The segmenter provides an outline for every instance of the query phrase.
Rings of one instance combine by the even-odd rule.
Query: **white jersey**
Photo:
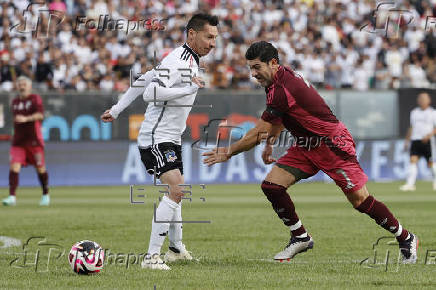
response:
[[[149,103],[145,113],[145,117],[140,129],[138,137],[138,147],[145,148],[151,145],[166,142],[170,142],[181,145],[181,137],[186,127],[186,121],[197,94],[198,86],[190,81],[193,76],[198,75],[199,61],[199,56],[186,44],[175,49],[164,58],[159,66],[143,75],[126,91],[116,105],[111,108],[110,113],[115,119],[138,95],[142,94],[145,101]]]
[[[423,110],[419,107],[412,110],[410,114],[410,123],[412,130],[411,136],[411,140],[421,140],[427,135],[433,131],[436,124],[436,111],[431,107]]]
[[[197,94],[197,90],[193,93],[176,99],[163,102],[149,102],[147,109],[145,113],[145,118],[141,126],[138,138],[138,147],[145,147],[164,142],[170,142],[181,145],[181,136],[186,127],[186,122]],[[180,88],[189,87],[191,76],[198,75],[199,61],[198,56],[185,44],[174,50],[164,58],[162,62],[155,70],[155,76],[152,82],[156,81],[161,86],[168,88]]]

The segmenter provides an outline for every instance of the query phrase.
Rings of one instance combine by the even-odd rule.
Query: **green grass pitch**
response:
[[[134,201],[145,201],[145,204],[130,204],[129,186],[115,187],[62,187],[52,188],[52,205],[47,208],[39,208],[40,188],[19,188],[17,207],[0,207],[0,236],[12,237],[24,241],[31,237],[46,237],[46,242],[61,246],[53,251],[48,262],[47,246],[29,245],[27,260],[24,264],[23,247],[6,247],[0,242],[0,288],[77,288],[126,289],[130,288],[153,289],[247,289],[283,289],[307,287],[311,289],[352,288],[394,288],[415,289],[436,287],[436,264],[432,264],[436,255],[436,195],[429,182],[419,182],[415,193],[398,192],[399,183],[368,183],[370,192],[387,204],[404,226],[418,235],[420,239],[417,265],[395,265],[397,247],[384,244],[377,246],[377,264],[359,262],[368,257],[372,262],[374,256],[373,243],[380,237],[389,235],[368,217],[353,210],[344,196],[334,184],[304,183],[294,186],[289,191],[296,205],[298,214],[315,241],[314,249],[296,256],[290,263],[281,264],[271,261],[272,257],[285,246],[289,238],[289,233],[273,211],[258,185],[209,185],[204,194],[197,185],[192,188],[192,202],[184,201],[183,210],[184,220],[196,221],[208,219],[212,223],[192,223],[184,225],[184,243],[199,261],[170,264],[172,270],[167,272],[143,270],[132,256],[144,253],[147,249],[153,209],[153,202],[157,201],[159,188],[147,185],[144,191],[134,191]],[[93,276],[80,276],[73,273],[67,261],[67,255],[72,244],[83,239],[94,240],[114,254],[101,273]],[[39,248],[40,257],[36,268],[34,264],[35,254]],[[389,262],[387,266],[382,263],[389,248]],[[126,256],[131,253],[130,263],[126,265]],[[61,249],[65,249],[65,254],[57,259]],[[142,199],[136,195],[145,193],[146,197]],[[167,250],[167,241],[162,250]],[[6,193],[8,189],[4,188],[0,191]]]

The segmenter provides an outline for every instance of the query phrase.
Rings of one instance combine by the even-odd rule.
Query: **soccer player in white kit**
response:
[[[187,35],[186,43],[170,52],[157,67],[141,76],[124,94],[116,105],[102,115],[101,119],[105,122],[112,122],[137,96],[142,94],[145,101],[149,103],[138,136],[138,142],[141,158],[149,174],[156,174],[162,183],[169,185],[169,195],[163,197],[156,210],[156,222],[153,217],[152,227],[148,252],[141,265],[144,268],[171,270],[160,257],[161,248],[168,233],[169,240],[169,249],[163,260],[169,262],[181,259],[193,260],[182,241],[182,223],[171,223],[171,221],[182,221],[181,209],[182,189],[179,185],[184,184],[181,145],[181,136],[186,127],[186,121],[196,96],[198,88],[203,86],[201,79],[197,77],[199,68],[199,58],[208,54],[216,45],[218,18],[207,14],[195,14],[189,21],[186,27]]]
[[[432,169],[433,177],[433,190],[436,190],[436,166],[432,160],[434,152],[432,152],[435,145],[434,142],[434,134],[436,134],[436,111],[430,106],[431,102],[431,99],[428,93],[419,93],[417,100],[419,107],[412,110],[410,116],[410,127],[406,136],[405,145],[405,150],[407,150],[410,142],[410,162],[407,180],[406,184],[402,185],[400,188],[401,191],[412,191],[416,190],[415,183],[418,171],[418,167],[417,164],[420,157],[424,157],[427,161],[428,167]]]

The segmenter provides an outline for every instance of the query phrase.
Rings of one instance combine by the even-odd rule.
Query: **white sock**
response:
[[[432,167],[433,179],[433,183],[436,183],[436,164],[433,164]]]
[[[298,229],[302,226],[302,224],[300,220],[298,220],[298,222],[293,225],[290,226],[291,233],[292,235],[292,231],[294,231]],[[300,238],[304,238],[308,236],[307,231],[306,231],[302,234],[294,237]]]
[[[411,186],[415,185],[415,183],[417,175],[418,168],[417,167],[417,163],[411,163],[409,166],[409,171],[407,181],[407,185]]]
[[[180,250],[182,247],[182,232],[183,224],[179,221],[182,221],[182,216],[181,211],[182,207],[182,203],[181,201],[175,209],[173,221],[177,221],[177,223],[170,223],[169,231],[168,233],[169,243],[170,247],[174,247]]]
[[[156,223],[153,215],[152,228],[151,232],[149,245],[148,252],[151,255],[157,254],[160,255],[160,251],[162,246],[164,242],[169,229],[170,225],[169,223],[162,223],[159,221],[171,221],[174,215],[175,209],[178,205],[177,203],[173,201],[165,195],[156,210],[156,220],[159,223]]]

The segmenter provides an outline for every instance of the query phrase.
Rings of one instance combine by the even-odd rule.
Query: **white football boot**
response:
[[[192,257],[190,253],[190,252],[187,251],[185,246],[183,243],[181,248],[182,249],[180,249],[173,247],[169,247],[169,249],[166,253],[164,257],[164,261],[169,262],[173,262],[179,260],[186,260],[190,261],[194,259]]]
[[[290,261],[293,257],[299,253],[305,252],[309,249],[312,249],[314,244],[312,237],[308,235],[307,237],[303,238],[291,237],[291,238],[288,244],[283,251],[280,252],[275,255],[274,260],[281,262],[286,261]]]
[[[156,254],[152,256],[148,254],[147,254],[141,264],[141,267],[145,269],[162,270],[171,270],[171,268],[167,265],[165,263],[160,257]]]
[[[15,206],[16,204],[16,197],[11,195],[8,196],[8,197],[2,200],[3,205],[6,206]]]
[[[415,185],[411,185],[406,184],[402,185],[399,189],[401,191],[415,191],[416,189]]]

